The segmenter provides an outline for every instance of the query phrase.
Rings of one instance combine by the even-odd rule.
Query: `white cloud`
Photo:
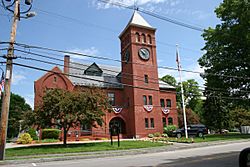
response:
[[[108,0],[109,2],[110,3],[105,3],[94,0],[93,3],[93,5],[97,7],[97,9],[102,9],[115,8],[119,8],[111,3],[120,3],[128,6],[132,6],[136,5],[136,6],[149,5],[149,4],[151,5],[155,4],[164,3],[169,6],[175,6],[181,3],[184,0]],[[155,10],[155,7],[150,5],[150,9],[147,10]]]
[[[78,53],[86,55],[95,56],[99,54],[98,48],[97,50],[95,47],[89,47],[91,48],[84,49],[76,48],[67,50],[70,52],[77,53]],[[71,58],[82,59],[88,59],[88,57],[86,56],[79,55],[73,54],[69,54],[69,56],[73,57]]]
[[[26,79],[26,78],[23,74],[19,73],[13,73],[13,77],[12,82],[13,85],[17,85],[21,83],[22,81]]]
[[[203,20],[208,18],[214,15],[212,14],[214,13],[207,13],[203,11],[198,10],[191,13],[191,14],[196,17],[193,17],[197,20]]]

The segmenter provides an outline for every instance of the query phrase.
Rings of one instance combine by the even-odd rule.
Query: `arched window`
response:
[[[142,34],[142,43],[146,43],[146,38],[145,34]]]
[[[174,118],[170,117],[168,119],[168,125],[173,125],[173,119]]]
[[[148,44],[152,44],[152,40],[151,35],[148,35]]]
[[[136,39],[136,42],[140,42],[140,35],[137,31],[135,35]]]

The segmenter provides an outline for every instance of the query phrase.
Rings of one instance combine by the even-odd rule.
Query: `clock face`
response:
[[[144,60],[149,60],[150,56],[150,52],[149,51],[147,48],[143,48],[139,49],[139,52],[138,53],[141,59],[142,58]]]
[[[127,64],[130,58],[130,53],[128,49],[125,53],[124,58],[124,59]]]

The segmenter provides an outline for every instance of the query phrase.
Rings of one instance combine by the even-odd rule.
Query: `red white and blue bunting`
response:
[[[153,109],[153,105],[144,105],[144,109],[148,112],[151,112]]]
[[[122,110],[124,108],[118,107],[114,107],[112,108],[115,114],[119,114]]]
[[[163,107],[161,108],[163,113],[165,114],[169,114],[170,113],[170,109],[166,107]]]

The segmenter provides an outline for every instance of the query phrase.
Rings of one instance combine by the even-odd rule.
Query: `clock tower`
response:
[[[149,24],[137,11],[135,11],[129,22],[119,37],[121,42],[122,77],[121,81],[124,85],[124,101],[127,101],[128,111],[128,116],[130,121],[128,125],[127,124],[128,134],[132,137],[142,137],[149,133],[153,133],[157,131],[160,132],[162,131],[161,117],[161,110],[158,111],[160,105],[159,96],[159,89],[158,70],[157,63],[156,48],[155,35],[156,29]],[[145,130],[145,126],[148,122],[148,129]]]

